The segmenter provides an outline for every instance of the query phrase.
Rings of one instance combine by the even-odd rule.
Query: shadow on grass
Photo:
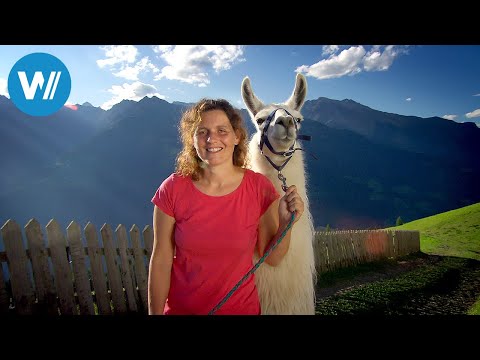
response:
[[[475,260],[462,258],[434,256],[421,253],[417,253],[396,260],[390,259],[325,273],[320,275],[317,287],[320,291],[327,287],[335,287],[335,284],[346,283],[350,285],[336,291],[330,296],[318,299],[316,306],[316,315],[417,315],[426,314],[465,315],[473,304],[480,294],[480,262]]]

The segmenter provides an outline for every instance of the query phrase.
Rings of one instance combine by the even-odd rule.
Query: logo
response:
[[[70,94],[71,88],[71,78],[68,70],[61,60],[54,56],[46,53],[33,53],[23,57],[15,63],[9,74],[8,81],[8,92],[13,103],[24,113],[34,116],[46,116],[54,113],[64,106]]]

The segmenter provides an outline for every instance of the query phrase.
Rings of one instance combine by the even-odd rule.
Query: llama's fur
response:
[[[302,151],[295,151],[292,157],[281,172],[286,178],[287,186],[296,185],[299,194],[303,199],[305,206],[304,214],[294,225],[292,229],[291,240],[288,252],[277,267],[271,266],[264,262],[255,272],[255,277],[261,304],[262,314],[306,314],[313,315],[315,311],[315,285],[316,277],[313,248],[314,230],[312,218],[309,208],[306,186],[306,178],[304,160]],[[251,138],[249,147],[252,170],[266,175],[272,182],[283,197],[282,183],[278,178],[278,172],[261,153],[259,147],[261,133],[265,122],[258,124],[258,120],[265,120],[275,108],[284,108],[294,117],[302,121],[303,117],[300,112],[305,100],[307,89],[306,78],[299,73],[296,78],[295,87],[289,99],[283,103],[265,104],[255,96],[248,77],[244,78],[241,88],[242,97],[257,131]],[[267,135],[276,152],[287,150],[295,140],[296,134],[294,120],[282,110],[278,110],[270,124]],[[282,165],[286,158],[272,153],[267,147],[263,145],[263,152],[278,165]],[[259,261],[256,254],[253,261]],[[296,148],[302,145],[297,141]],[[302,125],[300,121],[298,128]]]

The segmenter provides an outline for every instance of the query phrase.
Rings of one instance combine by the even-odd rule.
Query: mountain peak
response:
[[[83,106],[88,107],[93,107],[93,105],[89,102],[85,102],[81,105]]]

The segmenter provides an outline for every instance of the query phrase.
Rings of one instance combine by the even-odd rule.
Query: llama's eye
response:
[[[258,125],[260,125],[266,120],[263,118],[257,118],[256,121]]]
[[[300,118],[295,118],[295,120],[298,124],[299,123],[304,119]]]

